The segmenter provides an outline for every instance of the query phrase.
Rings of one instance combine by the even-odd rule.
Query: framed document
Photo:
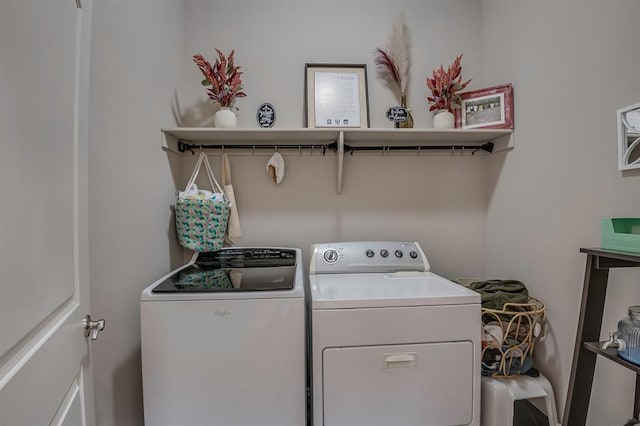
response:
[[[320,64],[305,64],[305,127],[314,128],[364,128],[369,127],[368,96],[367,85],[366,65]]]

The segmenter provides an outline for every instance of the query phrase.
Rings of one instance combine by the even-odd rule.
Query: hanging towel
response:
[[[227,230],[225,237],[225,242],[231,245],[242,235],[239,219],[237,205],[235,198],[234,191],[231,181],[230,162],[227,154],[225,152],[222,156],[222,170],[221,175],[223,188],[223,192],[231,204]]]
[[[268,162],[266,167],[269,174],[272,178],[276,184],[280,184],[285,176],[285,163],[283,158],[279,152],[275,152]]]

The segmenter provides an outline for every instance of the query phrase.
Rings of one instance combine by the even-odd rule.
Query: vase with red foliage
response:
[[[427,102],[431,104],[430,111],[436,111],[433,121],[433,128],[453,128],[455,124],[453,110],[461,107],[461,96],[459,92],[468,86],[472,79],[462,82],[462,70],[461,61],[462,55],[459,55],[449,67],[445,70],[442,65],[437,69],[432,72],[432,76],[426,78],[426,83],[428,88],[431,92],[431,96],[427,96]]]
[[[210,86],[207,90],[208,97],[214,102],[218,103],[220,107],[214,118],[215,127],[220,128],[231,128],[236,127],[237,121],[234,110],[239,109],[233,105],[236,98],[246,97],[246,93],[242,91],[241,67],[234,64],[234,49],[227,57],[220,50],[216,49],[217,57],[213,66],[200,54],[194,55],[193,60],[206,78],[201,82],[203,86]]]

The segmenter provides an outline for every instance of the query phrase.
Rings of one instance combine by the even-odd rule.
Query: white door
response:
[[[77,425],[94,425],[92,386],[90,371],[90,340],[84,337],[82,319],[88,313],[87,172],[87,124],[88,52],[91,16],[90,1],[62,0],[0,0],[0,426]]]

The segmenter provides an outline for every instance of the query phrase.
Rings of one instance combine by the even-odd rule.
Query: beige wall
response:
[[[485,207],[483,177],[487,162],[483,158],[419,157],[414,156],[391,157],[356,155],[345,158],[343,194],[336,194],[336,157],[332,155],[298,156],[297,152],[288,156],[285,151],[286,179],[277,187],[266,173],[265,167],[270,155],[231,155],[233,182],[243,233],[236,245],[268,245],[301,247],[306,268],[309,261],[309,246],[314,243],[341,240],[417,240],[424,246],[434,271],[453,278],[484,275]],[[219,172],[220,156],[210,156],[214,171]],[[185,173],[189,174],[192,160],[185,163]]]
[[[640,33],[634,18],[640,15],[640,3],[633,1],[600,2],[483,0],[483,45],[484,73],[489,84],[511,81],[515,88],[516,150],[492,158],[488,186],[494,189],[489,195],[487,271],[492,276],[507,276],[523,280],[547,305],[550,333],[537,354],[538,365],[553,383],[561,411],[564,406],[570,373],[586,256],[579,253],[579,247],[599,247],[600,218],[610,216],[638,216],[640,209],[640,173],[617,171],[616,109],[639,102],[640,82],[637,72],[640,62],[638,55],[630,54]],[[598,360],[588,424],[596,426],[622,423],[632,415],[634,374],[605,360]],[[628,269],[611,272],[602,336],[603,341],[626,313],[628,306],[640,302],[639,270]]]
[[[90,109],[89,195],[90,225],[90,265],[92,317],[106,319],[106,328],[93,345],[96,412],[98,425],[134,426],[143,423],[141,385],[139,299],[141,289],[169,269],[173,236],[170,218],[174,187],[171,170],[164,152],[159,149],[161,141],[160,126],[173,124],[172,105],[176,83],[180,80],[183,30],[182,3],[171,0],[110,0],[95,2],[92,41]]]
[[[464,74],[475,78],[478,85],[482,82],[482,75],[480,2],[472,0],[399,0],[391,2],[364,0],[341,1],[337,0],[310,1],[280,0],[245,0],[238,2],[187,0],[185,11],[184,89],[180,97],[182,101],[183,125],[197,124],[210,126],[213,107],[206,99],[204,88],[200,86],[201,74],[191,60],[192,54],[201,53],[213,61],[216,47],[226,52],[236,49],[236,64],[243,66],[245,87],[248,96],[237,101],[239,127],[256,127],[255,112],[260,102],[269,101],[276,107],[278,114],[277,127],[301,127],[303,123],[304,63],[347,63],[368,65],[370,110],[372,127],[392,127],[385,117],[387,107],[398,104],[382,81],[376,77],[372,53],[376,47],[384,47],[395,19],[404,13],[410,35],[411,72],[408,97],[409,105],[414,108],[416,127],[430,127],[431,115],[426,107],[426,75],[441,64],[448,65],[459,54],[463,54]]]
[[[425,76],[442,63],[447,65],[462,52],[464,73],[481,81],[480,35],[481,31],[480,4],[472,0],[458,0],[449,2],[404,0],[394,2],[370,1],[243,1],[241,7],[231,2],[194,1],[185,2],[185,41],[183,90],[179,95],[183,125],[211,125],[213,109],[199,83],[202,77],[191,58],[194,53],[201,53],[213,61],[216,47],[226,53],[236,49],[236,63],[243,67],[247,97],[237,102],[239,127],[256,127],[255,112],[259,103],[268,101],[278,109],[276,127],[289,128],[301,127],[303,122],[304,63],[346,63],[367,64],[368,70],[371,127],[393,127],[385,118],[386,108],[397,104],[390,91],[376,75],[372,52],[379,46],[384,47],[395,19],[404,13],[411,39],[411,75],[408,98],[418,127],[431,127],[431,116],[426,105]],[[277,187],[270,181],[265,168],[271,152],[256,157],[230,150],[233,177],[244,235],[238,244],[276,244],[301,247],[307,263],[309,244],[337,240],[390,239],[416,240],[424,245],[434,270],[452,277],[484,275],[484,260],[481,254],[485,246],[486,188],[484,178],[486,158],[416,155],[412,152],[400,157],[383,158],[378,154],[356,154],[345,159],[343,194],[336,195],[336,156],[317,157],[284,151],[287,166],[285,181]],[[213,159],[214,169],[219,170],[218,157]]]
[[[426,110],[424,78],[432,69],[463,53],[464,76],[474,78],[471,89],[510,81],[515,86],[516,150],[489,158],[409,155],[388,157],[359,154],[346,157],[343,195],[335,194],[336,158],[286,153],[287,175],[282,185],[275,186],[264,171],[268,156],[232,153],[232,171],[244,234],[239,244],[301,246],[307,264],[309,244],[328,240],[409,239],[423,243],[434,271],[449,277],[522,278],[548,305],[551,333],[538,354],[539,367],[552,379],[562,406],[567,385],[585,260],[578,247],[599,245],[598,218],[608,215],[638,215],[638,173],[617,173],[615,159],[615,109],[638,101],[637,57],[621,49],[639,36],[632,18],[640,8],[635,1],[595,2],[513,2],[505,0],[347,1],[244,0],[240,2],[189,0],[183,2],[114,0],[95,3],[92,48],[90,146],[90,249],[93,316],[107,318],[107,328],[95,345],[97,424],[133,425],[142,421],[138,303],[140,291],[177,262],[170,212],[174,189],[183,183],[191,160],[182,171],[176,156],[161,151],[160,127],[177,125],[210,125],[213,113],[190,55],[201,53],[211,59],[216,47],[226,52],[236,48],[237,64],[243,65],[247,98],[239,100],[239,127],[255,127],[255,109],[264,100],[277,106],[278,127],[301,127],[303,114],[303,71],[305,62],[367,63],[372,127],[390,127],[383,112],[396,101],[375,75],[372,50],[384,44],[396,15],[405,12],[411,38],[412,77],[408,96],[418,127],[431,127],[431,114]],[[617,410],[631,414],[631,398],[610,397],[604,388],[620,383],[630,396],[633,377],[624,370],[599,364],[597,382],[604,389],[595,391],[591,424],[599,425]],[[612,330],[630,302],[640,296],[636,272],[615,271],[604,327]],[[219,171],[219,157],[211,156],[215,170]]]

